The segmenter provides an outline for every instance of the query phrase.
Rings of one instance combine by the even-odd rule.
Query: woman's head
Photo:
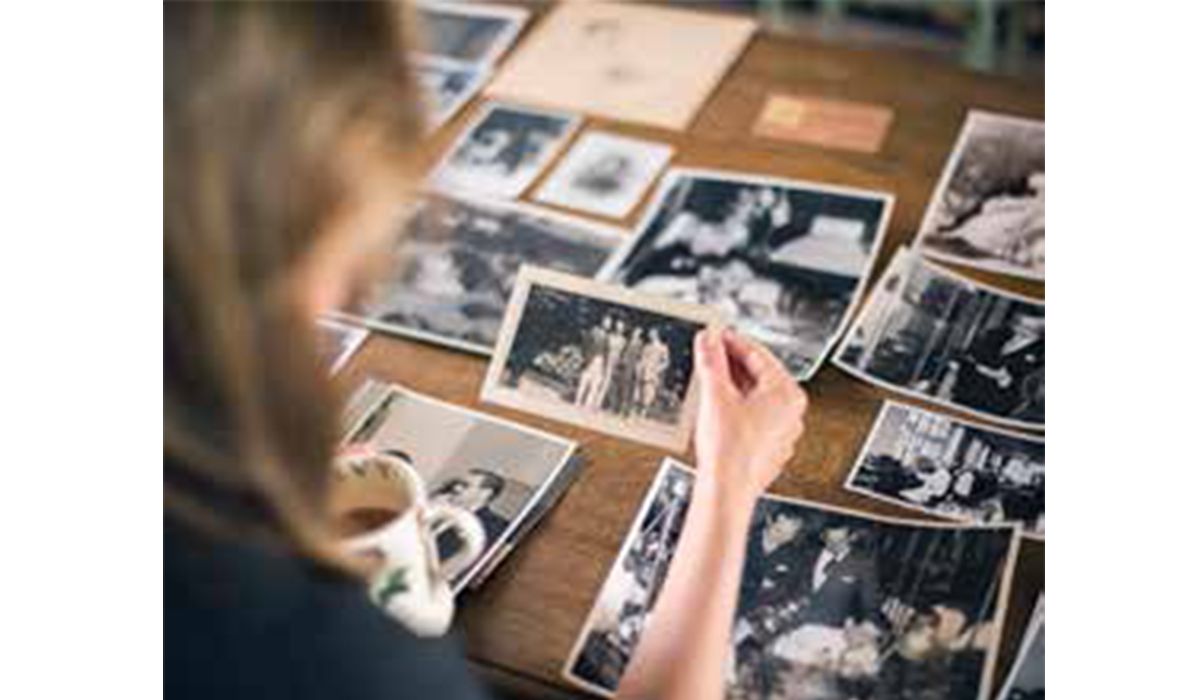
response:
[[[400,59],[400,27],[384,3],[168,3],[164,8],[164,493],[168,512],[190,522],[287,543],[312,552],[323,547],[324,498],[334,426],[333,409],[315,351],[313,316],[345,302],[368,276],[367,264],[382,257],[391,217],[403,196],[406,154],[420,130],[418,106]]]

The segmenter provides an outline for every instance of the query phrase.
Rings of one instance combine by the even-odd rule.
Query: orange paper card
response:
[[[839,100],[778,95],[770,95],[754,127],[754,135],[765,137],[808,143],[820,146],[872,153],[879,151],[893,118],[893,110],[877,105]]]

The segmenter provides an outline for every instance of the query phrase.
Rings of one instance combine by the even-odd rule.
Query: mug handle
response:
[[[445,503],[431,503],[426,506],[429,529],[434,537],[449,528],[457,531],[463,543],[463,547],[440,563],[446,580],[451,581],[464,572],[482,555],[486,546],[486,536],[481,523],[475,515],[465,509]]]

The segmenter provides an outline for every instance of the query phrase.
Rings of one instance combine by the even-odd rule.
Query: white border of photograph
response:
[[[1004,682],[996,696],[995,700],[1006,700],[1009,693],[1038,633],[1044,634],[1045,615],[1044,602],[1044,592],[1040,597],[1030,617],[1018,652],[1013,661]]]
[[[483,56],[473,61],[426,51],[414,51],[413,56],[429,56],[463,62],[480,67],[491,67],[497,59],[509,50],[528,21],[530,13],[527,8],[499,4],[472,2],[454,2],[446,0],[416,0],[412,5],[411,13],[416,14],[423,10],[432,12],[478,18],[500,18],[508,21],[508,25],[496,38]]]
[[[890,407],[895,407],[947,419],[973,429],[1044,445],[1045,441],[1044,437],[998,427],[973,420],[967,420],[951,414],[933,411],[911,403],[885,399],[875,416],[870,432],[864,440],[842,485],[845,490],[918,512],[952,521],[970,524],[983,524],[968,517],[956,516],[886,495],[852,484],[854,478],[861,468],[880,427],[885,414]],[[1017,525],[1023,537],[1045,542],[1045,534],[1026,529],[1020,521],[1009,521],[1012,525]]]
[[[832,363],[844,372],[873,386],[922,402],[934,405],[1007,427],[1035,431],[1045,433],[1045,423],[1035,423],[999,416],[885,382],[842,362],[839,357],[843,350],[849,335],[872,303],[876,289],[886,280],[894,265],[903,257],[911,256],[913,263],[926,265],[945,275],[987,292],[1044,308],[1044,301],[1002,289],[967,276],[952,269],[924,258],[905,245],[896,250],[888,266],[879,277],[866,301],[854,316],[854,322],[843,329],[843,335],[832,358]],[[904,271],[906,281],[910,272]]]
[[[479,65],[431,54],[412,54],[408,60],[413,72],[428,68],[447,70],[460,70],[472,73],[473,78],[455,100],[439,113],[433,111],[434,106],[423,103],[422,107],[427,118],[425,126],[426,134],[432,134],[449,122],[476,96],[491,77],[493,71],[486,65]],[[422,85],[418,90],[423,100],[427,95]]]
[[[358,351],[369,336],[369,330],[360,325],[357,318],[341,318],[337,315],[326,315],[317,319],[317,324],[334,332],[344,333],[349,340],[336,357],[329,358],[329,375],[335,375],[340,371],[354,354]]]
[[[496,540],[460,577],[453,591],[456,595],[468,586],[474,578],[509,541],[512,535],[558,479],[573,457],[579,453],[579,442],[485,412],[472,409],[419,392],[398,383],[377,380],[383,387],[378,398],[366,408],[344,434],[339,446],[348,446],[350,440],[393,392],[404,394],[413,399],[469,416],[473,419],[484,420],[562,445],[566,450],[562,459],[530,495],[526,504],[517,515],[512,518],[503,532]],[[431,489],[434,484],[426,484]]]
[[[580,135],[534,195],[535,201],[621,220],[640,202],[662,173],[674,155],[675,149],[671,144],[633,137],[610,131],[593,128]],[[636,152],[639,162],[645,164],[638,178],[631,180],[630,188],[623,197],[607,203],[593,199],[589,202],[578,196],[567,179],[577,172],[582,160],[597,149],[608,148],[612,150],[613,145],[625,152]]]
[[[568,226],[584,229],[598,238],[613,238],[615,252],[620,246],[620,240],[629,234],[626,230],[616,226],[561,212],[525,202],[492,198],[429,186],[417,197],[426,195],[446,197],[482,206],[508,210],[561,223]],[[379,332],[449,348],[484,357],[491,357],[494,348],[449,337],[423,330],[384,322],[342,311],[336,311],[326,315],[331,319],[354,323]],[[406,219],[398,225],[401,229],[408,223]]]
[[[582,125],[583,119],[579,114],[494,100],[481,104],[470,121],[459,133],[451,144],[443,151],[437,164],[426,179],[428,188],[456,194],[489,199],[517,199],[545,172],[547,167],[566,148]],[[562,119],[566,126],[556,142],[541,153],[537,162],[525,176],[507,179],[503,187],[479,187],[475,185],[464,185],[462,179],[447,174],[455,169],[450,160],[483,122],[497,109]]]
[[[625,243],[615,251],[595,277],[599,280],[610,282],[653,222],[663,202],[679,178],[692,177],[732,180],[752,184],[799,189],[849,196],[880,199],[883,203],[879,226],[866,264],[841,320],[821,351],[814,359],[807,372],[793,378],[800,382],[809,381],[826,362],[860,310],[872,273],[876,266],[883,239],[886,238],[895,203],[895,195],[891,193],[806,180],[767,176],[740,171],[691,167],[672,167],[663,175],[653,196]],[[735,327],[734,319],[726,319]]]
[[[969,259],[926,247],[924,241],[930,231],[934,213],[944,197],[953,174],[959,163],[969,138],[973,123],[989,120],[1027,125],[1044,124],[1044,120],[1040,120],[978,109],[969,109],[963,121],[951,153],[945,162],[934,191],[926,205],[913,245],[923,256],[940,261],[1025,279],[1044,281],[1045,275],[1029,268],[992,261]]]
[[[594,627],[600,600],[608,583],[627,554],[638,534],[636,527],[645,517],[653,501],[652,497],[658,490],[670,467],[682,469],[695,477],[697,470],[674,457],[666,456],[661,461],[655,477],[643,493],[637,512],[627,524],[621,546],[592,597],[591,606],[564,663],[562,675],[568,682],[604,697],[614,697],[615,693],[575,676],[571,670],[586,641],[588,631]],[[759,497],[759,501],[765,500],[795,504],[828,512],[860,518],[885,524],[936,529],[1012,530],[1012,534],[997,596],[996,608],[993,617],[997,630],[1003,630],[1021,538],[1010,524],[967,524],[955,522],[915,520],[882,515],[800,498],[777,495],[769,492]],[[984,700],[989,697],[1000,645],[998,634],[988,649],[980,682],[980,690],[977,700]]]
[[[538,267],[522,265],[501,326],[496,348],[489,363],[480,394],[481,400],[595,431],[677,452],[685,451],[690,441],[696,417],[698,390],[694,367],[680,408],[679,423],[669,430],[663,429],[660,434],[650,434],[645,431],[632,431],[621,419],[565,405],[554,405],[526,398],[515,390],[500,387],[500,380],[522,317],[530,289],[534,284],[603,302],[651,312],[707,327],[722,325],[723,321],[719,314],[711,309],[673,300],[639,294],[623,287]]]

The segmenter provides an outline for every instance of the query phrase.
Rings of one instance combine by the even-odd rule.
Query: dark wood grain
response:
[[[854,50],[777,37],[758,36],[685,134],[590,118],[586,124],[671,143],[678,149],[674,164],[748,171],[887,191],[896,194],[896,204],[873,280],[897,246],[911,241],[967,108],[976,107],[1041,118],[1044,108],[1043,87],[970,74],[914,53]],[[470,656],[480,664],[557,685],[566,658],[664,452],[511,410],[480,405],[478,395],[486,364],[485,359],[375,333],[343,374],[348,386],[370,375],[578,439],[590,462],[559,504],[481,589],[462,598],[458,623]],[[827,363],[807,386],[812,401],[807,435],[773,491],[889,515],[923,516],[844,491],[840,486],[886,392],[852,378]],[[767,95],[776,92],[844,98],[889,105],[897,114],[880,154],[866,155],[754,138],[750,129]],[[1006,625],[999,671],[1004,672],[1043,582],[1044,544],[1028,541],[1022,546]],[[972,276],[1040,299],[1042,285],[971,271]],[[464,113],[432,140],[424,156],[432,164],[469,116]],[[623,222],[632,227],[640,211]]]

